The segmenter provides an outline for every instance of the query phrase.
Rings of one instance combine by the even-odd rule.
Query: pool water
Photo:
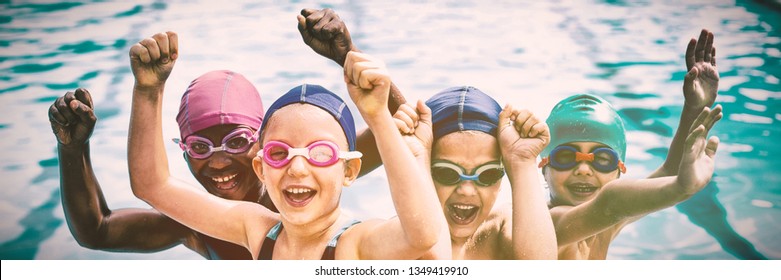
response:
[[[258,87],[266,107],[287,90],[302,83],[320,84],[346,96],[340,67],[312,52],[302,41],[296,28],[296,14],[303,8],[333,8],[345,20],[358,48],[386,61],[394,81],[409,100],[424,99],[447,87],[470,84],[494,96],[500,102],[526,108],[545,118],[556,101],[575,93],[592,93],[604,97],[618,108],[628,128],[627,177],[643,178],[663,162],[683,105],[681,88],[685,69],[683,57],[687,42],[705,27],[714,33],[720,79],[718,103],[724,107],[724,118],[710,133],[720,138],[715,177],[707,188],[680,205],[651,214],[625,228],[611,246],[608,259],[781,259],[781,159],[781,148],[774,145],[781,133],[781,32],[781,5],[776,1],[583,1],[576,5],[564,1],[340,1],[329,4],[311,1],[109,1],[32,3],[0,2],[0,163],[0,175],[4,178],[0,192],[0,259],[202,259],[182,246],[151,254],[96,251],[80,247],[70,234],[61,208],[56,141],[48,124],[47,109],[56,98],[81,86],[91,90],[99,120],[91,140],[93,165],[110,208],[150,207],[133,196],[127,174],[126,147],[133,77],[129,67],[128,48],[134,43],[157,32],[172,30],[180,35],[180,57],[168,82],[164,108],[164,137],[177,137],[175,117],[180,96],[191,79],[213,69],[230,69],[245,75]],[[382,170],[377,170],[345,190],[341,206],[357,217],[392,217],[394,213]],[[173,175],[196,184],[174,144],[167,145]],[[500,202],[509,202],[509,187],[505,180]]]

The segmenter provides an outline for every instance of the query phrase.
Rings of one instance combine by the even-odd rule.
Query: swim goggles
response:
[[[303,156],[311,164],[318,167],[324,167],[332,165],[341,159],[347,160],[361,158],[363,154],[357,151],[340,151],[337,145],[330,141],[322,140],[314,142],[303,148],[293,148],[284,142],[276,141],[270,141],[265,144],[262,150],[258,151],[257,156],[262,158],[267,164],[275,168],[280,168],[286,165],[296,156]]]
[[[549,157],[543,158],[538,167],[541,168],[548,164],[553,168],[560,171],[568,170],[573,168],[583,161],[587,162],[597,171],[603,173],[611,172],[620,169],[621,173],[626,173],[626,168],[624,164],[620,159],[616,151],[610,148],[604,147],[600,147],[593,150],[589,153],[581,153],[576,148],[569,146],[558,146],[551,151]]]
[[[183,141],[177,138],[172,139],[174,143],[178,144],[182,150],[186,152],[191,157],[195,159],[206,159],[216,152],[223,151],[233,154],[238,154],[246,152],[257,139],[258,135],[249,128],[239,127],[228,133],[221,141],[221,146],[215,147],[213,143],[207,138],[196,135],[189,136]]]
[[[456,185],[463,181],[474,181],[477,186],[486,186],[493,185],[503,177],[505,173],[502,164],[499,162],[490,162],[477,167],[473,171],[470,175],[466,175],[466,170],[462,167],[456,164],[449,162],[434,162],[431,167],[431,175],[434,180],[443,185]]]

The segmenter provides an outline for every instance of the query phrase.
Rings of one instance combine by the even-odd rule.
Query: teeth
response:
[[[592,186],[588,184],[575,184],[571,186],[571,189],[577,192],[591,192],[596,190],[596,187]]]
[[[311,189],[305,188],[291,188],[286,190],[286,192],[292,193],[295,194],[308,193],[312,191]]]
[[[226,182],[236,177],[237,175],[238,174],[235,174],[231,175],[223,177],[212,177],[212,180],[216,182],[223,183],[221,182]]]
[[[465,210],[470,210],[476,207],[477,206],[467,205],[455,204],[452,206],[458,209]]]

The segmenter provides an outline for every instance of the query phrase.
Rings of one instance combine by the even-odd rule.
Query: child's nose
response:
[[[209,167],[215,169],[222,169],[232,164],[232,160],[230,156],[225,152],[223,151],[219,151],[221,152],[217,152],[213,153],[209,159],[208,164]]]
[[[309,174],[308,163],[306,159],[302,156],[294,156],[290,161],[288,165],[288,174],[293,177],[303,177]]]
[[[586,161],[580,161],[577,166],[576,164],[575,170],[575,174],[578,175],[588,176],[593,175],[593,170],[591,165]]]
[[[458,185],[456,191],[461,195],[465,196],[469,196],[476,195],[477,191],[477,187],[474,183],[474,181],[468,180],[465,181],[461,181]]]

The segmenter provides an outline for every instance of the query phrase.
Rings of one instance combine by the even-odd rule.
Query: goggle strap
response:
[[[348,151],[350,152],[339,151],[339,158],[342,159],[350,160],[351,159],[357,159],[362,158],[362,153],[358,151]]]
[[[175,143],[184,151],[186,151],[186,147],[183,142],[178,138],[172,138],[171,140]]]
[[[538,168],[542,168],[547,165],[549,164],[549,157],[544,157],[546,158],[542,158],[541,162],[538,164]]]

